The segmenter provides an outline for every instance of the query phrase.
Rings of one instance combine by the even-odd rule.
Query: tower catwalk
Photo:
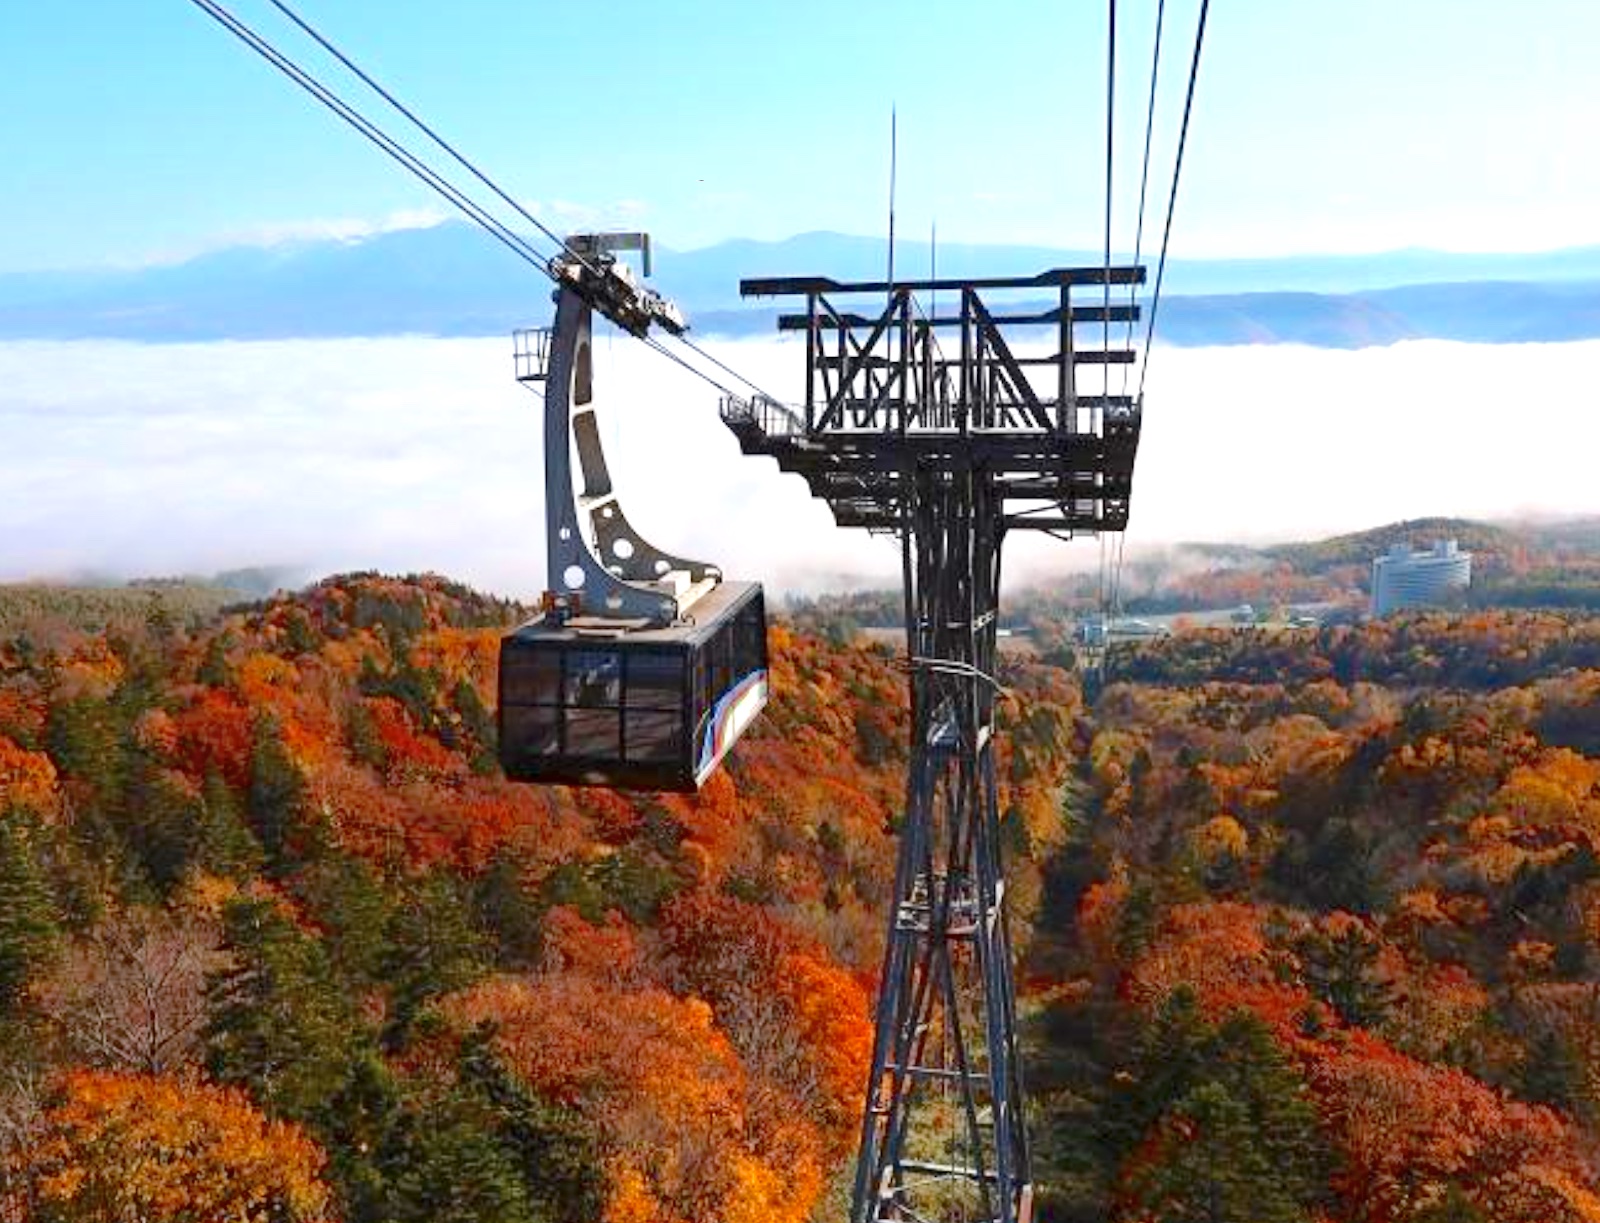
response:
[[[897,535],[902,546],[912,731],[906,795],[851,1209],[851,1223],[951,1220],[1029,1223],[1032,1191],[995,770],[996,646],[1001,545],[1008,529],[1033,529],[1063,536],[1125,527],[1141,413],[1132,397],[1077,393],[1079,366],[1131,364],[1133,351],[1076,344],[1078,325],[1134,321],[1138,307],[1110,303],[1110,286],[1143,283],[1142,267],[1055,270],[1029,278],[841,284],[821,277],[746,280],[743,295],[804,297],[805,312],[779,316],[779,330],[806,333],[806,399],[802,410],[764,399],[725,398],[721,413],[746,454],[769,454],[829,503],[838,524]],[[958,311],[930,318],[917,305],[920,292],[955,294]],[[837,307],[839,299],[871,297],[883,310],[867,316]],[[993,314],[980,294],[1003,293],[1013,313]],[[1073,288],[1093,288],[1097,303],[1073,305]],[[946,356],[938,336],[958,332],[954,355]]]

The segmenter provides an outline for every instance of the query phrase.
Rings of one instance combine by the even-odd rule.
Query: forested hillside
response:
[[[1600,1218],[1593,1157],[1600,1102],[1600,622],[1545,615],[1427,616],[1313,633],[1187,633],[1119,657],[1093,718],[1079,723],[1069,845],[1052,861],[1029,967],[1037,997],[1050,997],[1036,1024],[1033,1075],[1050,1219],[1562,1222]]]
[[[222,1215],[279,1220],[709,1221],[806,1219],[849,1153],[858,1122],[904,752],[903,683],[885,653],[831,649],[777,627],[771,633],[776,699],[725,769],[695,798],[511,786],[497,774],[491,715],[498,634],[518,609],[438,580],[354,576],[226,618],[185,620],[157,600],[142,620],[90,633],[41,607],[0,648],[0,1219],[213,1221]],[[1031,784],[1007,789],[1019,840],[1051,837],[1074,692],[1059,673],[1039,672],[1005,767]]]
[[[859,1120],[904,758],[903,678],[890,653],[773,627],[773,703],[702,794],[691,798],[510,786],[495,766],[492,709],[497,637],[520,609],[441,580],[356,575],[229,614],[161,602],[93,629],[41,605],[18,613],[0,644],[0,1219],[59,1222],[269,1220],[675,1223],[832,1219]],[[1482,611],[1311,631],[1185,633],[1113,656],[1103,695],[1086,710],[1075,675],[1037,662],[1007,662],[1001,796],[1023,937],[1022,996],[1041,1220],[1435,1223],[1600,1221],[1595,1160],[1600,1083],[1600,619]]]

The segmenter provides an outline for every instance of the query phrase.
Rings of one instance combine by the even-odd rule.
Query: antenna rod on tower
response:
[[[892,104],[891,111],[891,145],[888,220],[888,250],[887,277],[891,301],[893,296],[895,251],[895,205],[897,162],[897,118],[896,109]]]

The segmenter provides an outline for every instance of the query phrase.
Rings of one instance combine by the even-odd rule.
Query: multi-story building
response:
[[[1405,544],[1396,544],[1384,555],[1374,559],[1372,566],[1371,610],[1373,615],[1382,616],[1402,608],[1435,605],[1446,601],[1453,592],[1464,590],[1470,585],[1472,553],[1460,551],[1456,540],[1443,540],[1435,543],[1430,551],[1414,552]]]

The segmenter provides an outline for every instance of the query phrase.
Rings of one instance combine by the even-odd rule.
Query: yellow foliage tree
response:
[[[1242,859],[1246,856],[1249,846],[1248,834],[1242,825],[1230,815],[1218,814],[1192,833],[1195,851],[1206,865],[1214,865],[1226,858]]]
[[[53,1223],[120,1223],[134,1218],[144,1223],[323,1223],[330,1218],[330,1194],[320,1178],[324,1153],[295,1126],[265,1118],[242,1092],[158,1076],[79,1071],[65,1078],[60,1101],[46,1116],[43,1137],[33,1149],[26,1171],[34,1176],[45,1219]]]

